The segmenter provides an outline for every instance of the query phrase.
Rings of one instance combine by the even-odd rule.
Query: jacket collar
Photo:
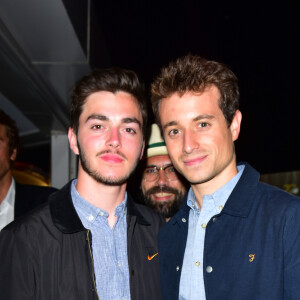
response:
[[[242,175],[229,197],[221,213],[241,217],[247,217],[249,213],[253,203],[252,199],[253,199],[256,193],[257,188],[259,181],[259,173],[246,162],[242,162],[238,165],[245,165],[245,167]],[[185,223],[181,220],[186,218],[186,223],[188,223],[189,214],[190,208],[187,204],[187,199],[185,199],[182,204],[179,211],[174,215],[168,223],[173,224],[178,223],[179,225]]]
[[[186,223],[187,226],[188,221],[190,208],[187,204],[187,196],[186,196],[182,203],[180,208],[178,212],[171,218],[167,224],[174,225],[175,223],[179,223],[177,224],[181,225]],[[185,220],[186,222],[183,221]]]
[[[50,211],[54,225],[61,231],[64,233],[73,233],[81,231],[86,230],[83,225],[75,209],[71,196],[71,181],[60,190],[49,196],[49,201]],[[128,193],[127,200],[127,216],[130,217],[135,216],[138,223],[149,225],[149,221],[145,220],[139,211],[131,196]]]
[[[221,213],[223,213],[235,216],[243,217],[247,217],[250,211],[253,204],[253,199],[256,193],[260,175],[255,169],[245,162],[240,162],[239,164],[245,165],[245,168],[241,177],[228,199]]]
[[[50,210],[54,225],[61,231],[64,233],[73,233],[81,231],[85,229],[76,211],[72,201],[71,194],[71,181],[66,184],[63,188],[49,197],[49,202]]]

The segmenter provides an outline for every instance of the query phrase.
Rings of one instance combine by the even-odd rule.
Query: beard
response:
[[[176,189],[166,186],[154,186],[145,192],[144,196],[143,194],[145,204],[152,208],[161,214],[166,218],[171,218],[179,209],[185,197],[184,193],[180,192]],[[157,193],[163,193],[161,192],[168,193],[172,193],[174,194],[174,198],[173,200],[161,201],[156,201],[151,198],[151,195]]]
[[[117,177],[115,176],[108,176],[104,174],[92,167],[85,153],[81,148],[79,143],[77,139],[77,144],[79,152],[80,163],[82,167],[83,170],[96,181],[103,184],[108,185],[115,186],[119,186],[127,182],[128,179],[133,172],[136,167],[139,160],[138,156],[136,160],[129,171],[126,175]],[[98,156],[107,153],[114,153],[119,155],[125,159],[126,160],[128,159],[127,158],[124,154],[117,150],[117,151],[106,150],[101,152],[100,152],[96,155]]]

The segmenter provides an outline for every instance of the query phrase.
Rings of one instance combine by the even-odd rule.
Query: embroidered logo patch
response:
[[[148,254],[148,260],[152,260],[154,257],[158,255],[158,253],[155,253],[155,254],[151,256]]]
[[[255,254],[249,254],[249,259],[250,257],[249,261],[252,262],[253,262],[253,261],[255,258]]]

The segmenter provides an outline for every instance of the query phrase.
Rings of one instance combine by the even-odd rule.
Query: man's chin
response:
[[[101,176],[97,177],[94,177],[95,180],[100,183],[107,185],[114,186],[118,186],[126,183],[128,179],[128,176],[121,177],[107,176]]]

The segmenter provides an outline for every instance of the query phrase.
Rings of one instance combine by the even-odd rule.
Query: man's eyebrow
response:
[[[122,121],[122,123],[128,124],[130,123],[134,123],[138,124],[139,128],[142,128],[142,124],[141,123],[137,118],[133,117],[132,118],[130,117],[126,117],[128,118],[123,118]]]
[[[102,121],[108,121],[109,119],[108,117],[104,115],[93,114],[89,116],[88,116],[86,120],[87,123],[89,120],[94,120],[94,119]]]
[[[203,115],[199,115],[192,119],[194,120],[191,121],[195,122],[203,119],[214,119],[216,118],[212,115],[204,114]],[[163,126],[163,130],[170,126],[175,126],[179,124],[179,122],[177,121],[171,121],[167,123]]]
[[[88,116],[86,120],[87,123],[90,120],[94,120],[94,119],[102,121],[109,121],[110,119],[110,118],[104,115],[95,114],[91,114],[93,115]],[[141,123],[137,118],[133,117],[127,117],[122,119],[122,123],[127,124],[134,123],[138,124],[139,128],[142,128],[142,124]]]
[[[193,119],[194,122],[197,121],[204,119],[212,119],[216,118],[212,115],[205,114],[203,115],[199,115]]]
[[[176,121],[171,121],[167,123],[163,126],[163,129],[165,129],[170,126],[174,126],[178,124],[178,122]]]

